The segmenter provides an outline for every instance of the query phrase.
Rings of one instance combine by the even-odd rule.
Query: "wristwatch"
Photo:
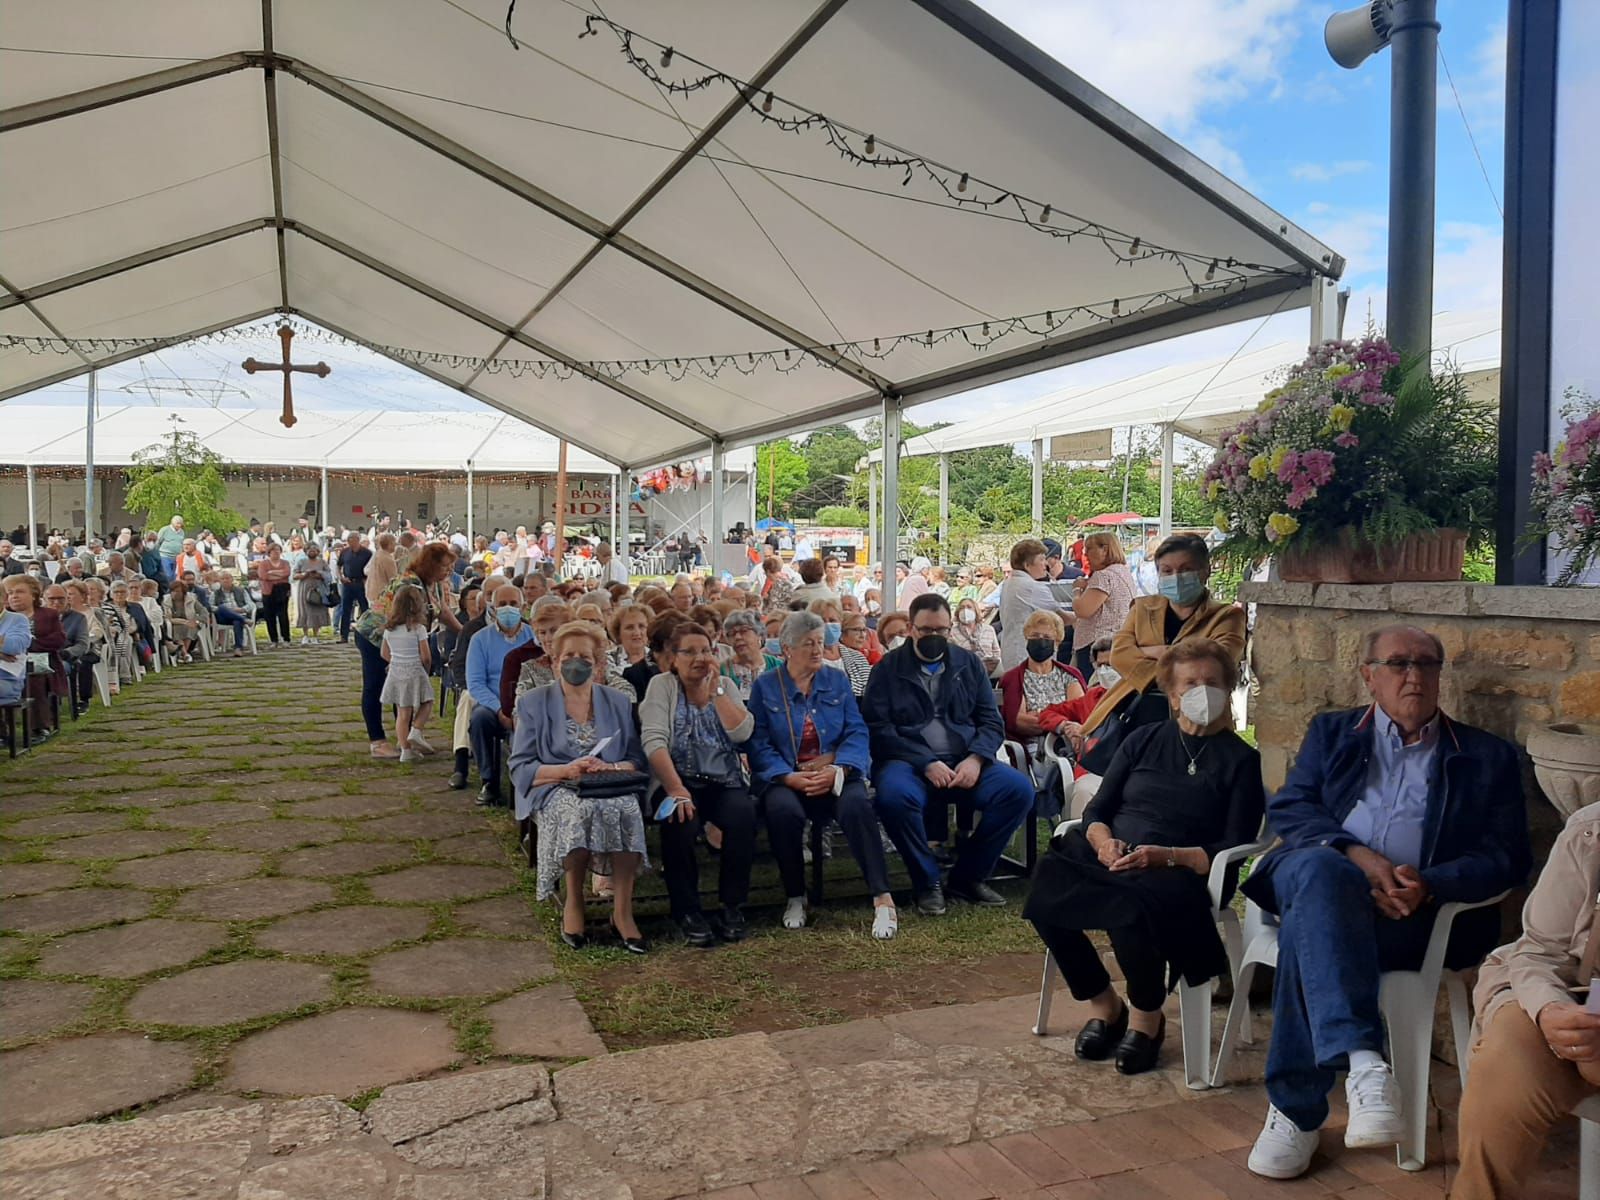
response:
[[[720,682],[716,685],[715,692],[716,697],[725,695],[725,685]]]
[[[1176,865],[1176,848],[1169,845],[1166,866],[1173,869]]]

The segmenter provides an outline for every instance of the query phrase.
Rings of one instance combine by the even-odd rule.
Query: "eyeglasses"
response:
[[[912,626],[912,631],[920,635],[936,635],[947,636],[951,631],[951,626],[948,624],[937,626]]]
[[[1425,676],[1439,673],[1444,665],[1443,661],[1438,659],[1420,659],[1392,658],[1383,660],[1369,660],[1367,665],[1375,668],[1380,667],[1387,669],[1396,675],[1403,677],[1414,670]]]

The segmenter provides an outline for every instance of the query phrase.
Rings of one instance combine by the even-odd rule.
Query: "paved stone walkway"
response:
[[[387,1084],[505,1055],[561,1062],[605,1052],[569,989],[558,981],[509,842],[509,820],[475,810],[469,793],[447,790],[448,755],[407,768],[370,759],[355,712],[360,673],[352,647],[322,645],[176,668],[148,679],[15,763],[0,760],[0,930],[0,1134],[64,1125],[200,1091],[356,1099]]]

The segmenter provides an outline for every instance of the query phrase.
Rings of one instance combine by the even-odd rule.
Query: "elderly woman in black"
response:
[[[1089,1003],[1092,1016],[1077,1037],[1077,1057],[1099,1060],[1114,1054],[1119,1072],[1134,1075],[1155,1067],[1164,1037],[1163,1001],[1178,978],[1195,985],[1228,972],[1228,961],[1213,919],[1207,880],[1213,856],[1257,837],[1265,805],[1259,754],[1233,732],[1230,699],[1238,677],[1232,653],[1211,640],[1196,638],[1172,645],[1161,658],[1157,677],[1176,718],[1135,729],[1119,749],[1079,827],[1055,839],[1039,863],[1024,913],[1052,952],[1074,998]],[[1120,998],[1085,930],[1105,930],[1126,983],[1127,1002]]]

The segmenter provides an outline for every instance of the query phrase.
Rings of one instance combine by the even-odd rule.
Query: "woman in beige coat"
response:
[[[1522,1195],[1550,1129],[1588,1096],[1600,1094],[1600,1013],[1586,1012],[1582,997],[1600,968],[1600,804],[1579,809],[1567,822],[1523,910],[1523,936],[1491,953],[1481,970],[1474,997],[1477,1017],[1468,1083],[1459,1112],[1460,1170],[1451,1192],[1452,1200],[1491,1200]]]

